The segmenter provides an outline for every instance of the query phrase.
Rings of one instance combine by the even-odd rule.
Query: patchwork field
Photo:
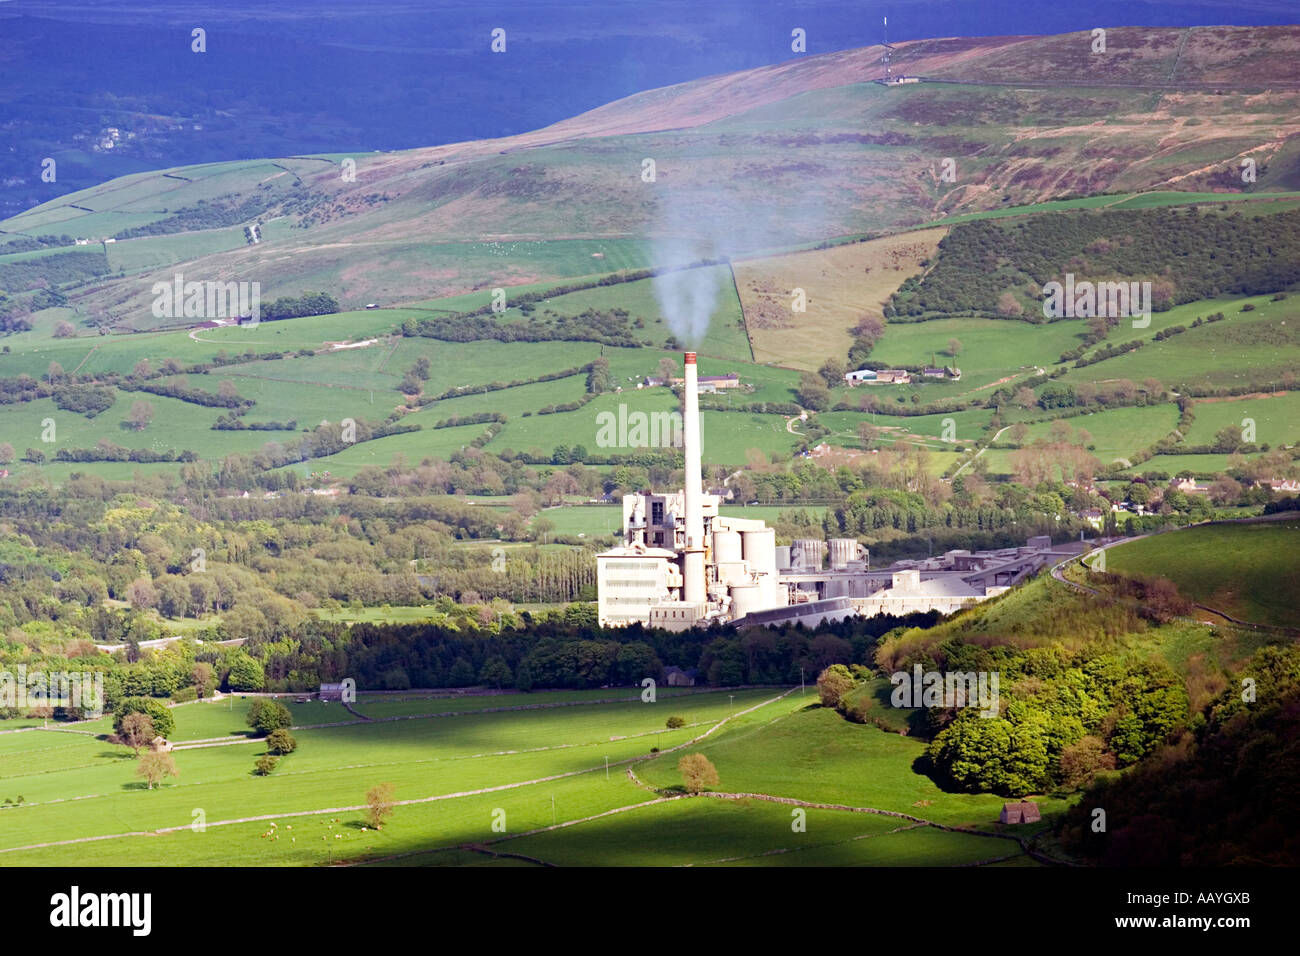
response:
[[[1276,302],[1269,296],[1257,296],[1199,304],[1198,315],[1222,310],[1226,321],[1203,325],[1159,342],[1149,342],[1138,350],[1089,366],[1071,370],[1059,380],[1065,383],[1102,382],[1123,378],[1138,382],[1154,377],[1166,386],[1236,387],[1265,382],[1277,382],[1295,371],[1292,357],[1300,343],[1300,298],[1292,297]],[[1246,304],[1254,309],[1241,311]]]
[[[1209,477],[1224,472],[1229,466],[1229,454],[1187,454],[1185,455],[1156,455],[1144,462],[1124,470],[1124,474],[1139,475],[1150,472],[1165,473],[1172,477],[1184,471],[1190,472],[1197,476]],[[1248,459],[1254,456],[1244,456]]]
[[[1089,434],[1087,448],[1104,464],[1109,464],[1118,459],[1126,459],[1168,435],[1176,426],[1179,414],[1177,406],[1168,403],[1154,406],[1128,407],[1075,416],[1064,420],[1077,434],[1080,429]],[[1041,422],[1028,426],[1026,442],[1031,443],[1040,439],[1049,440],[1053,422]]]
[[[867,423],[881,430],[876,444],[888,444],[899,441],[915,440],[937,449],[945,449],[950,447],[945,440],[950,420],[955,444],[969,443],[979,438],[987,426],[992,413],[989,409],[972,409],[954,413],[919,416],[895,416],[857,412],[828,412],[819,414],[816,419],[819,424],[833,430],[826,442],[852,448],[862,447],[857,428],[860,424]]]
[[[1036,325],[1014,320],[957,318],[907,323],[889,323],[871,355],[872,360],[897,365],[929,365],[933,358],[939,366],[957,364],[962,374],[960,381],[938,380],[926,384],[923,393],[925,400],[946,399],[966,394],[992,383],[1003,384],[1026,371],[1032,373],[1035,367],[1048,368],[1066,351],[1077,346],[1085,329],[1081,322],[1065,321]],[[949,354],[949,342],[954,339],[961,345],[956,357]],[[857,386],[875,390],[888,395],[893,389],[881,386]]]

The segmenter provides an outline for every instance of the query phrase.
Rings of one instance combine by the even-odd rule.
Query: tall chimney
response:
[[[704,554],[705,549],[702,506],[702,467],[696,353],[688,350],[684,355],[684,407],[683,414],[684,468],[685,546],[683,563],[684,601],[693,603],[706,601]]]

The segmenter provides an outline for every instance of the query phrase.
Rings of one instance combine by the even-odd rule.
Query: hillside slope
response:
[[[1117,190],[1273,190],[1300,186],[1300,27],[1253,28],[1111,29],[1106,55],[1091,54],[1089,35],[926,40],[897,45],[894,70],[928,78],[926,83],[890,88],[871,82],[881,75],[880,47],[837,52],[642,93],[528,134],[396,153],[239,162],[140,174],[77,193],[0,223],[0,239],[9,243],[45,236],[119,240],[103,247],[112,277],[103,280],[86,260],[63,285],[78,311],[132,328],[155,328],[149,288],[183,269],[189,278],[260,281],[264,298],[324,288],[350,307],[371,301],[408,302],[467,291],[652,264],[663,255],[642,240],[688,236],[703,253],[735,253],[810,243],[836,235],[894,231],[948,214]],[[1257,162],[1258,182],[1244,186],[1238,168],[1247,156]],[[247,242],[243,226],[260,222],[260,243]],[[22,245],[22,257],[66,255]],[[356,160],[355,180],[341,173],[342,159]],[[644,160],[655,162],[655,182],[643,180]],[[954,161],[952,182],[940,176],[947,159]]]

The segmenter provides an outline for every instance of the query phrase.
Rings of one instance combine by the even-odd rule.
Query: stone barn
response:
[[[1041,811],[1036,803],[1030,801],[1012,802],[1004,804],[998,821],[1003,824],[1023,824],[1039,822],[1041,818]]]

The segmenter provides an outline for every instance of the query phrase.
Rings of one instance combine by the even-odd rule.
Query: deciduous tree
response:
[[[366,814],[368,822],[376,829],[381,829],[394,810],[394,800],[395,788],[393,783],[383,783],[371,788],[366,795],[367,810]]]
[[[855,682],[847,667],[842,664],[833,664],[822,671],[817,680],[817,686],[822,705],[826,707],[837,707],[844,693],[854,686]]]
[[[698,793],[707,788],[712,788],[719,785],[719,777],[715,767],[704,754],[694,753],[682,757],[679,761],[678,769],[682,776],[685,789],[692,794]]]
[[[150,751],[142,755],[137,768],[136,775],[145,779],[150,790],[166,776],[176,777],[179,775],[173,759],[170,753]]]

